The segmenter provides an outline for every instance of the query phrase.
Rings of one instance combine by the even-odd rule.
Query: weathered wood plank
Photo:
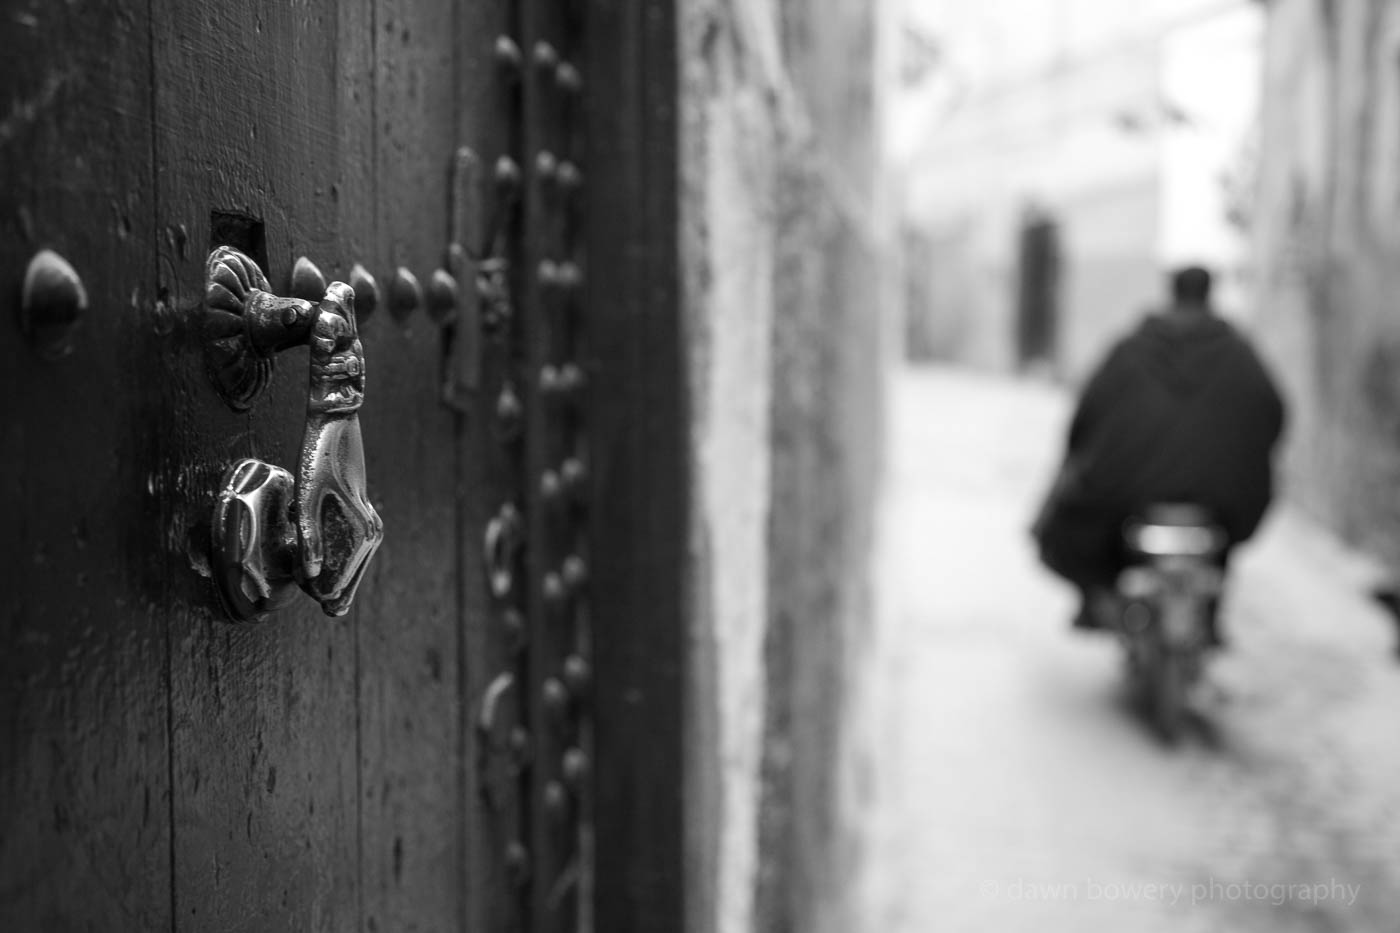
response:
[[[176,929],[347,930],[359,925],[356,805],[356,618],[328,621],[308,599],[259,626],[233,627],[219,617],[208,582],[187,569],[169,588],[172,667],[175,897]],[[357,144],[369,131],[367,8],[350,2],[227,4],[165,0],[154,4],[158,189],[162,285],[177,313],[199,306],[205,257],[214,240],[213,211],[240,215],[260,221],[269,277],[275,290],[286,290],[293,257],[305,253],[331,274],[354,261],[348,232],[369,228],[373,195]],[[252,455],[289,467],[294,461],[305,412],[306,350],[282,353],[273,386],[247,417],[231,414],[214,395],[203,376],[195,332],[177,332],[169,349],[171,393],[162,440],[172,496],[164,518],[171,541],[201,535],[221,472],[235,458]]]
[[[596,929],[619,933],[686,929],[684,889],[687,839],[707,827],[685,819],[694,788],[686,785],[700,770],[685,767],[686,740],[695,722],[685,720],[689,653],[685,629],[688,417],[679,289],[676,14],[674,0],[593,0],[585,6],[585,115],[588,131],[583,217],[589,268],[585,306],[589,309],[591,494],[595,666],[594,691],[596,762],[592,778],[596,804]]]
[[[368,465],[388,534],[365,585],[359,632],[362,791],[360,805],[365,930],[453,930],[463,926],[465,903],[462,825],[466,807],[463,788],[464,722],[458,664],[460,656],[456,431],[455,414],[440,403],[442,331],[419,306],[401,323],[381,312],[366,333],[366,349],[375,354],[370,378],[376,388],[363,408]],[[448,0],[376,0],[374,20],[376,123],[374,130],[377,191],[374,254],[386,288],[399,265],[409,270],[426,290],[433,272],[444,264],[449,232],[449,174],[456,142],[455,69],[456,11]]]
[[[588,518],[573,507],[566,492],[547,493],[550,485],[561,487],[565,460],[588,461],[579,404],[562,404],[541,389],[541,372],[579,364],[576,336],[588,311],[575,277],[560,270],[583,268],[582,246],[570,223],[577,202],[574,186],[561,184],[561,167],[579,165],[580,103],[575,83],[560,76],[579,74],[582,34],[560,0],[526,0],[521,34],[528,59],[523,74],[524,227],[521,324],[523,329],[527,413],[525,488],[527,492],[530,649],[526,696],[534,742],[529,790],[532,844],[532,929],[540,933],[561,933],[578,928],[580,889],[586,886],[589,868],[580,833],[588,802],[565,772],[565,758],[581,752],[591,711],[586,699],[566,687],[565,663],[579,648],[580,627],[587,616],[587,588],[565,585],[565,564],[589,559],[581,534]]]
[[[0,535],[0,829],[0,930],[166,929],[170,921],[166,655],[158,529],[148,513],[159,490],[151,485],[152,441],[142,419],[152,393],[137,374],[153,372],[152,308],[155,303],[149,81],[149,24],[143,3],[109,3],[82,8],[34,2],[8,5],[0,18],[0,276],[5,312],[0,318],[0,499],[6,531]],[[41,246],[58,250],[80,274],[89,302],[65,358],[46,362],[20,334],[18,304],[26,265]]]
[[[520,392],[516,363],[518,346],[511,328],[483,328],[479,306],[461,322],[456,338],[476,354],[477,385],[464,394],[467,412],[460,422],[460,558],[457,570],[463,610],[459,676],[466,717],[463,798],[467,803],[464,837],[467,929],[509,933],[525,929],[526,878],[508,867],[512,850],[518,859],[528,842],[521,791],[522,782],[509,746],[511,728],[523,723],[524,641],[511,627],[511,612],[520,606],[514,593],[499,598],[488,592],[484,547],[485,528],[505,502],[520,503],[523,474],[520,445],[506,437],[495,407],[506,382]],[[506,239],[494,237],[497,222],[518,228],[511,200],[498,189],[494,169],[501,155],[520,163],[518,124],[521,85],[519,71],[496,60],[496,42],[502,36],[519,42],[515,0],[485,0],[459,6],[458,46],[460,79],[457,83],[458,141],[472,149],[479,161],[475,196],[465,199],[460,223],[468,252],[475,262],[489,252],[519,262]],[[491,689],[503,674],[514,678],[515,687],[498,696]],[[478,729],[488,701],[494,710],[489,733]],[[473,282],[463,281],[466,301],[476,301]]]

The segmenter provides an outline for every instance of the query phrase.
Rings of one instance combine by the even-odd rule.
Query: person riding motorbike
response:
[[[1231,548],[1253,536],[1273,496],[1273,455],[1284,424],[1285,406],[1272,378],[1245,336],[1211,309],[1211,273],[1198,265],[1175,270],[1169,277],[1171,301],[1164,309],[1148,314],[1133,331],[1116,343],[1086,383],[1072,418],[1064,461],[1031,530],[1044,565],[1079,588],[1083,602],[1073,624],[1080,629],[1103,628],[1101,606],[1112,603],[1113,588],[1125,562],[1121,531],[1125,519],[1155,502],[1187,502],[1206,508],[1227,532],[1227,545],[1219,559],[1222,569]],[[1222,642],[1212,613],[1206,637],[1217,645]]]

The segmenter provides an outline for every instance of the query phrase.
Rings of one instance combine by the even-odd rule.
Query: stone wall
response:
[[[1395,67],[1400,44],[1400,6],[1381,0],[1277,0],[1269,5],[1258,191],[1252,214],[1259,273],[1257,331],[1287,392],[1291,413],[1285,464],[1286,493],[1351,540],[1393,563],[1400,558],[1400,318],[1396,303],[1400,285],[1400,84]]]
[[[846,727],[859,708],[861,640],[868,619],[867,566],[879,452],[888,283],[879,266],[885,247],[877,179],[878,4],[822,0],[691,0],[681,4],[683,282],[693,404],[692,681],[690,792],[692,930],[839,931],[852,928],[845,901],[859,848],[856,827],[857,731]]]

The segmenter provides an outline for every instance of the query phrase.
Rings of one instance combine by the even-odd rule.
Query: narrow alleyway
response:
[[[894,388],[889,479],[878,568],[880,611],[872,701],[876,756],[865,914],[870,932],[936,931],[1395,931],[1400,925],[1400,676],[1393,623],[1364,599],[1369,567],[1297,515],[1276,509],[1254,546],[1239,556],[1224,620],[1234,647],[1211,667],[1205,722],[1173,750],[1160,744],[1126,704],[1117,646],[1106,637],[1075,636],[1067,629],[1072,594],[1037,566],[1025,530],[1061,445],[1067,401],[1053,388],[942,369],[920,369],[899,375]]]

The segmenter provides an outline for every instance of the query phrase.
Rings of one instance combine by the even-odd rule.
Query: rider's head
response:
[[[1170,276],[1170,287],[1174,303],[1180,306],[1188,306],[1205,307],[1209,302],[1212,283],[1211,273],[1205,268],[1198,266],[1186,266],[1173,271]]]

